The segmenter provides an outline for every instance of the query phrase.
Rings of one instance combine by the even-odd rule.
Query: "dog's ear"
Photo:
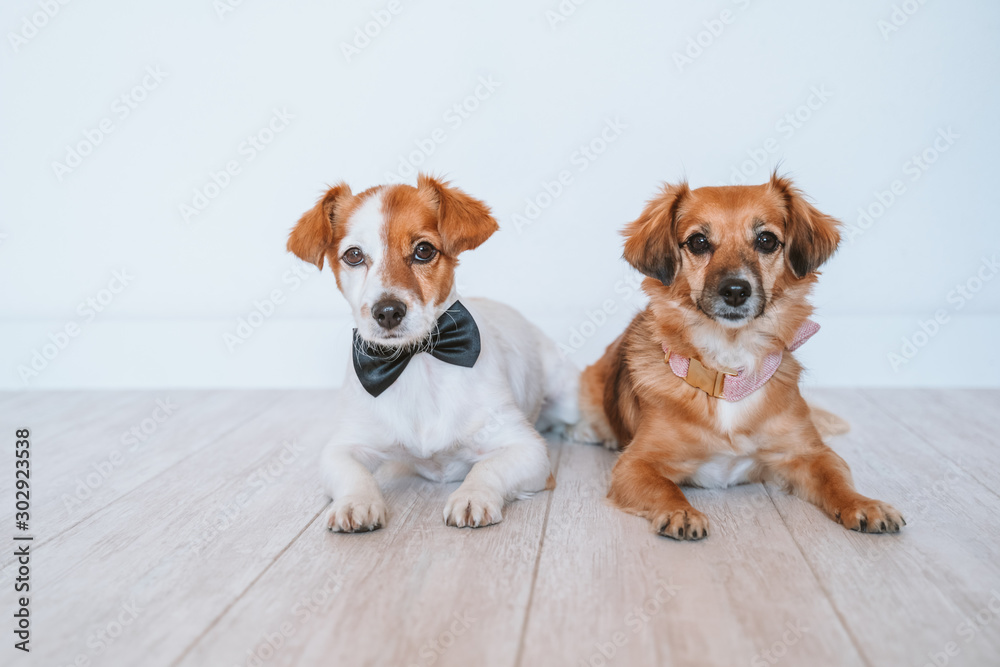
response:
[[[428,197],[437,211],[438,221],[438,231],[442,239],[444,253],[453,257],[465,251],[476,248],[488,239],[499,227],[486,204],[468,195],[462,191],[425,174],[419,174],[418,179],[418,190]]]
[[[319,269],[323,268],[325,255],[333,243],[333,231],[335,223],[335,210],[338,203],[351,196],[351,190],[344,182],[329,189],[313,208],[303,215],[291,232],[287,244],[287,250],[293,253],[302,260],[315,264]]]
[[[802,192],[786,177],[779,177],[776,173],[771,176],[769,186],[780,194],[784,201],[786,210],[785,231],[785,253],[786,263],[796,277],[801,278],[815,271],[833,255],[837,248],[840,240],[839,221],[834,218],[819,211],[806,200]]]
[[[673,281],[680,267],[681,259],[680,248],[676,238],[677,215],[680,204],[689,192],[687,182],[675,185],[665,184],[659,196],[649,201],[639,218],[627,225],[623,232],[626,239],[624,247],[623,258],[632,266],[647,276],[660,280],[664,286],[669,286]]]

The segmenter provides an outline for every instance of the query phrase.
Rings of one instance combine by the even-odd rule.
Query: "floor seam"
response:
[[[974,482],[998,498],[1000,498],[1000,493],[976,477],[959,462],[954,459],[946,452],[940,449],[930,440],[917,431],[913,429],[904,421],[891,412],[865,390],[859,390],[859,392],[869,403],[879,411],[888,417],[897,425],[920,440],[966,475],[966,477]]]
[[[549,493],[546,504],[546,508],[529,589],[529,593],[519,639],[517,651],[515,655],[514,666],[518,667],[522,664],[525,640],[530,618],[541,560],[553,498],[556,489],[554,487]],[[574,446],[563,440],[558,454],[553,475],[558,473],[564,449],[568,446]]]
[[[57,533],[48,537],[43,541],[37,542],[32,546],[36,550],[67,533],[96,515],[129,496],[174,468],[245,425],[260,416],[263,412],[258,412],[242,421],[231,428],[221,433],[210,441],[157,473],[137,486],[89,513],[74,523],[64,528]],[[266,406],[265,410],[269,410],[283,398],[279,394],[274,401]],[[16,561],[12,558],[9,562],[0,563],[0,569],[4,569]]]
[[[813,566],[793,532],[789,527],[777,505],[771,492],[771,488],[765,483],[762,485],[776,513],[796,547],[818,587],[822,591],[841,626],[864,663],[869,667],[873,664],[863,650],[858,639],[851,630],[844,617],[821,578],[817,574]]]
[[[228,604],[219,613],[184,650],[170,665],[174,667],[182,662],[200,642],[222,619],[233,608],[280,559],[299,539],[325,511],[332,501],[325,504],[306,524],[275,556],[241,592]]]

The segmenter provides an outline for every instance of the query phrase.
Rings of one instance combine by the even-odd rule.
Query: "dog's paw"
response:
[[[704,514],[693,508],[680,509],[667,511],[655,515],[651,520],[653,530],[660,535],[679,540],[700,540],[708,535],[709,520]]]
[[[563,436],[568,441],[589,444],[599,444],[608,449],[614,451],[619,451],[619,443],[614,437],[608,434],[599,433],[595,427],[585,420],[580,421],[567,427]]]
[[[482,489],[467,489],[460,487],[449,498],[444,509],[444,520],[447,525],[458,527],[481,527],[497,523],[502,520],[503,497],[494,491]]]
[[[386,524],[387,509],[383,498],[362,496],[346,496],[335,501],[327,514],[326,523],[329,530],[333,532],[366,532],[376,530],[382,527]]]
[[[897,533],[906,523],[901,514],[892,506],[880,501],[861,497],[836,513],[836,519],[846,528],[860,532],[875,533]]]

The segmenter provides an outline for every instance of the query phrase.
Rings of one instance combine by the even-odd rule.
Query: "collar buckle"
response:
[[[722,398],[724,394],[726,376],[738,376],[736,372],[728,370],[717,371],[707,368],[697,359],[691,357],[687,375],[683,378],[688,384],[701,390],[716,398]]]

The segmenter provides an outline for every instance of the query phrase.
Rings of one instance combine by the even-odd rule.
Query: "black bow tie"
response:
[[[481,350],[480,332],[470,312],[457,300],[452,306],[441,315],[434,330],[427,339],[407,348],[391,348],[370,343],[362,339],[355,328],[353,340],[353,363],[359,380],[369,394],[376,397],[395,382],[405,369],[412,357],[419,352],[427,352],[436,358],[450,364],[470,368],[476,363]]]

